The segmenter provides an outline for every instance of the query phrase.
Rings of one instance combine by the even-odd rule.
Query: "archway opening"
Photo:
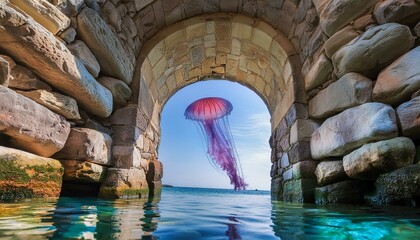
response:
[[[245,180],[249,184],[248,189],[270,190],[270,178],[269,174],[271,165],[270,158],[270,147],[268,141],[271,133],[270,114],[264,102],[255,92],[237,83],[223,80],[210,80],[195,83],[181,89],[168,100],[163,109],[161,117],[161,141],[159,149],[159,158],[165,166],[163,183],[176,186],[189,187],[223,188],[228,189],[232,188],[229,182],[229,178],[220,170],[212,167],[206,154],[207,150],[193,123],[184,118],[184,109],[192,102],[203,97],[221,97],[230,101],[233,106],[233,110],[229,117],[229,121]]]

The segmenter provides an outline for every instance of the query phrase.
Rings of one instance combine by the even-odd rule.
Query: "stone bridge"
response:
[[[157,160],[160,137],[160,113],[167,100],[180,89],[195,82],[208,79],[225,79],[237,82],[251,89],[263,99],[271,115],[272,136],[269,141],[272,151],[271,159],[272,197],[279,200],[299,202],[335,203],[414,204],[420,200],[420,104],[420,1],[414,0],[120,0],[0,0],[0,201],[26,197],[57,197],[60,193],[81,194],[97,191],[100,197],[112,198],[143,197],[159,194],[161,186],[162,164]]]

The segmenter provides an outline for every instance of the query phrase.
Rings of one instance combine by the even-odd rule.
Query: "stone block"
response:
[[[112,155],[113,163],[114,167],[119,168],[125,169],[136,168],[141,168],[141,155],[139,149],[134,146],[113,146],[112,149]]]
[[[100,188],[99,197],[104,198],[110,199],[123,198],[147,198],[149,193],[148,185],[147,183],[145,174],[143,170],[135,168],[127,169],[109,168],[107,175],[105,179]]]
[[[59,36],[60,38],[64,40],[67,44],[71,43],[75,40],[76,34],[77,34],[75,29],[72,27],[67,28],[64,32],[62,32]]]
[[[42,89],[46,90],[51,91],[52,89],[49,85],[42,81],[31,71],[27,68],[20,65],[16,64],[13,63],[13,67],[11,67],[10,76],[10,80],[8,86],[9,87],[14,89],[23,90],[31,90]],[[14,60],[9,59],[12,61]]]
[[[298,103],[293,103],[290,107],[285,117],[287,125],[287,127],[291,127],[292,125],[296,120],[297,119],[307,119],[308,117],[308,111],[305,105],[306,104]]]
[[[344,169],[343,162],[342,160],[338,160],[336,161],[323,161],[318,164],[317,167],[315,171],[315,176],[316,174],[318,184],[322,186],[342,181],[348,179],[348,177]]]
[[[0,201],[16,201],[25,198],[46,198],[50,197],[59,198],[61,189],[62,181],[63,169],[59,161],[50,158],[46,158],[18,150],[0,146]]]
[[[64,173],[63,178],[64,181],[80,182],[97,183],[101,183],[103,180],[106,174],[107,167],[93,163],[85,161],[75,160],[60,160],[61,163],[64,169]]]
[[[366,103],[362,105],[348,109],[337,115],[327,119],[313,134],[311,138],[311,151],[313,159],[321,159],[332,156],[342,156],[369,142],[390,139],[398,136],[398,131],[394,109],[387,105],[379,103]]]
[[[402,104],[396,109],[397,113],[397,116],[401,127],[403,135],[411,138],[416,139],[420,138],[420,96],[414,98],[409,101]]]
[[[333,1],[328,1],[323,9],[320,13],[320,24],[324,32],[329,36],[331,36],[339,30],[347,25],[356,18],[363,13],[377,2],[377,0],[331,0]]]
[[[316,168],[319,163],[318,161],[303,161],[292,165],[292,175],[293,179],[311,178],[315,178],[315,172]]]
[[[321,85],[327,81],[331,77],[331,73],[333,69],[333,67],[331,62],[323,53],[312,65],[312,66],[307,74],[306,73],[305,80],[305,87],[306,91],[309,91]]]
[[[284,182],[283,189],[283,201],[289,202],[312,203],[314,202],[314,190],[316,186],[316,179],[298,179],[296,180],[292,180]]]
[[[314,131],[319,127],[319,124],[309,119],[297,119],[293,125],[292,126],[290,132],[290,144],[293,144],[297,142],[306,141],[310,141],[311,136]]]
[[[141,136],[142,131],[137,127],[129,126],[120,126],[114,125],[116,126],[112,126],[112,132],[113,144],[122,146],[125,145],[134,145],[138,146]]]
[[[36,22],[11,8],[6,5],[0,5],[0,15],[6,16],[0,19],[0,45],[0,49],[15,59],[19,59],[26,66],[30,66],[34,73],[45,81],[69,96],[73,97],[78,103],[82,107],[88,111],[100,117],[106,117],[110,115],[112,110],[112,96],[110,92],[99,84],[88,72],[80,61],[75,58],[63,43],[56,39],[54,35],[44,29]],[[21,27],[24,26],[24,31]]]
[[[52,112],[46,108],[27,98],[7,88],[0,86],[0,99],[7,99],[7,101],[0,101],[0,132],[11,137],[13,145],[20,149],[45,157],[49,157],[58,151],[63,148],[70,131],[70,124],[61,116]]]
[[[420,164],[413,164],[382,175],[376,180],[375,185],[374,191],[368,195],[365,196],[365,200],[370,204],[375,205],[399,205],[418,206],[419,202],[420,190]]]
[[[364,182],[353,180],[348,180],[321,187],[315,188],[315,203],[320,204],[358,204],[363,202],[363,194],[368,190],[369,185]]]
[[[373,90],[373,100],[394,105],[402,102],[408,100],[413,93],[420,89],[420,69],[417,64],[420,60],[420,46],[419,46],[406,53],[380,72]]]
[[[108,134],[91,129],[85,128],[72,128],[70,134],[64,147],[58,152],[53,156],[58,159],[78,160],[82,160],[91,162],[103,165],[112,165],[111,158],[111,152],[112,138]]]
[[[82,40],[76,40],[70,44],[67,45],[68,48],[74,56],[76,56],[82,63],[91,75],[96,78],[98,77],[100,70],[100,65],[91,51]]]
[[[280,160],[280,164],[281,168],[285,168],[290,165],[289,158],[288,159],[288,154],[286,153],[284,153]]]
[[[371,80],[358,73],[348,73],[335,82],[331,84],[326,88],[320,91],[309,103],[309,116],[313,118],[324,118],[329,117],[346,109],[363,104],[363,103],[370,102],[372,97],[372,86],[373,84]]]
[[[406,26],[395,23],[389,23],[373,27],[369,29],[358,37],[341,48],[333,55],[333,63],[336,75],[340,77],[350,72],[355,72],[363,74],[369,77],[375,77],[380,70],[391,63],[399,57],[410,50],[414,45],[414,38],[411,34],[410,29]]]
[[[131,96],[131,90],[129,86],[122,81],[114,78],[104,76],[97,79],[98,82],[108,89],[111,93],[113,97],[114,106],[117,107],[126,106]]]
[[[385,0],[378,3],[375,7],[373,14],[375,18],[379,24],[394,22],[406,25],[412,26],[420,21],[420,3],[416,0]]]
[[[311,154],[311,150],[309,142],[297,142],[296,144],[292,145],[288,153],[290,163],[295,163],[306,160],[310,160],[312,159]]]
[[[283,179],[281,178],[274,178],[272,179],[271,180],[271,198],[274,200],[283,200]]]
[[[0,55],[0,85],[7,87],[9,83],[10,75],[10,67],[9,62]]]
[[[33,91],[18,91],[18,93],[33,100],[41,105],[58,114],[70,120],[76,120],[76,121],[81,119],[78,108],[77,103],[73,98],[54,92],[49,92],[45,90],[37,90]]]
[[[15,6],[19,9],[23,11],[30,16],[37,22],[40,24],[53,34],[55,35],[60,32],[64,30],[69,26],[71,22],[69,18],[61,12],[52,4],[45,0],[10,0],[11,6],[15,7]]]
[[[120,79],[127,84],[131,83],[134,70],[135,59],[131,59],[129,54],[126,51],[116,35],[112,31],[105,21],[99,16],[97,12],[89,8],[84,8],[77,17],[78,25],[77,31],[81,39],[83,40],[93,53],[101,66],[101,70],[107,75]]]
[[[148,124],[148,121],[144,116],[140,110],[137,105],[128,105],[127,107],[121,108],[115,111],[111,117],[111,123],[112,125],[116,125],[131,126],[140,128],[143,131],[145,131]]]
[[[413,143],[411,139],[404,137],[400,137],[392,139],[367,144],[343,157],[343,164],[346,174],[353,179],[366,180],[375,180],[381,174],[386,173],[413,163],[416,151]]]

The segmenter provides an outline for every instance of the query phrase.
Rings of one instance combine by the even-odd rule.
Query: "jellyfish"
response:
[[[186,118],[195,122],[198,126],[207,148],[207,155],[216,166],[227,174],[235,190],[245,190],[247,185],[244,180],[238,155],[235,148],[233,139],[228,120],[228,116],[231,112],[233,108],[232,104],[225,99],[216,97],[209,97],[197,100],[189,105],[186,109],[184,114]]]

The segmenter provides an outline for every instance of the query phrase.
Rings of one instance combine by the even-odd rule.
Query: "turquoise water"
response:
[[[176,188],[164,188],[161,198],[153,201],[141,200],[119,200],[111,201],[94,198],[62,198],[55,200],[29,200],[16,203],[0,203],[0,239],[177,239],[316,239],[420,239],[420,209],[396,207],[377,208],[347,205],[324,207],[308,204],[290,204],[270,200],[269,191],[245,191],[237,192],[230,190],[187,188]]]

